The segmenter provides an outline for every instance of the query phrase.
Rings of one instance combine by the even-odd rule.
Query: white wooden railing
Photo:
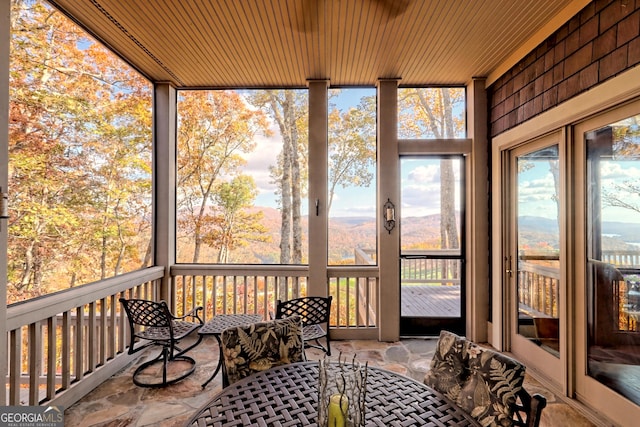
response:
[[[68,407],[134,359],[127,354],[129,330],[128,322],[118,301],[121,296],[160,300],[160,295],[167,294],[172,312],[178,315],[199,304],[205,307],[205,320],[221,313],[260,313],[266,318],[274,312],[277,299],[288,299],[307,295],[308,266],[244,266],[176,265],[171,268],[171,282],[166,293],[160,291],[165,268],[153,267],[8,306],[7,314],[8,375],[6,379],[6,401],[0,403],[7,406],[51,404]],[[327,281],[328,291],[333,297],[331,328],[354,331],[363,337],[361,330],[377,331],[378,306],[376,297],[378,290],[378,275],[376,267],[342,267],[329,270]]]
[[[277,299],[285,300],[307,295],[308,266],[234,265],[180,264],[171,267],[174,310],[179,312],[203,305],[205,321],[218,314],[254,313],[263,315],[265,319],[274,312]]]
[[[560,288],[560,281],[559,260],[558,256],[547,256],[525,255],[521,254],[518,269],[518,290],[519,304],[534,310],[540,315],[545,315],[551,317],[558,317],[558,303]],[[625,251],[613,250],[601,252],[601,260],[618,268],[631,267],[640,268],[640,251]]]
[[[308,295],[308,266],[287,266],[253,265],[234,266],[184,264],[171,267],[171,275],[173,283],[174,309],[179,312],[203,305],[205,320],[210,319],[217,314],[244,313],[252,313],[261,314],[265,319],[275,312],[276,301],[290,299]],[[378,267],[341,266],[328,269],[327,293],[333,296],[330,324],[332,328],[353,329],[372,329],[377,328],[376,322],[378,313],[377,297],[378,281]]]
[[[619,267],[640,267],[640,251],[617,251],[602,251],[602,261]]]
[[[123,367],[133,359],[126,352],[129,336],[128,322],[118,300],[121,296],[132,298],[158,299],[160,294],[160,280],[164,275],[164,267],[152,267],[12,305],[7,308],[7,330],[8,360],[6,384],[6,402],[0,402],[4,406],[17,406],[47,404],[68,407]]]
[[[558,306],[560,274],[559,268],[545,265],[540,265],[530,261],[520,261],[518,267],[518,303],[532,309],[540,315],[551,317],[558,317]]]
[[[152,267],[9,306],[7,310],[7,369],[5,406],[50,404],[68,407],[132,360],[126,351],[129,333],[127,320],[118,301],[121,296],[159,300],[161,295],[167,295],[173,313],[180,314],[198,305],[204,306],[207,320],[220,313],[257,313],[266,318],[275,311],[276,300],[308,295],[308,266],[226,265],[175,265],[170,270],[169,289],[161,290],[165,271],[164,267]],[[333,296],[331,328],[340,339],[375,337],[378,329],[379,309],[379,273],[372,254],[362,251],[355,251],[361,265],[331,267],[327,269],[327,293]],[[522,302],[550,316],[557,316],[558,274],[556,268],[523,262],[520,268],[523,273]],[[448,259],[425,260],[408,258],[403,260],[402,281],[423,281],[441,284],[459,280],[456,276],[442,277],[443,271],[459,271],[459,266],[442,264],[460,261]],[[602,259],[616,265],[640,265],[640,253],[607,252]],[[438,272],[429,277],[428,271]]]

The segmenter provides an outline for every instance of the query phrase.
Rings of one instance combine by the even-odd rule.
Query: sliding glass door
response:
[[[509,190],[505,195],[504,204],[509,212],[508,232],[509,242],[505,263],[505,277],[509,284],[509,309],[511,321],[511,351],[531,361],[527,365],[535,364],[552,378],[561,378],[562,370],[560,360],[563,350],[562,341],[564,285],[562,272],[565,260],[563,255],[564,247],[563,234],[564,192],[563,188],[564,178],[562,171],[563,152],[559,133],[513,149],[508,155]]]

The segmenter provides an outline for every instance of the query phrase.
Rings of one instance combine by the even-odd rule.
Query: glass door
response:
[[[442,328],[464,335],[464,286],[464,205],[463,200],[464,156],[414,156],[400,158],[401,182],[400,257],[401,314],[400,335],[438,335]]]
[[[615,121],[616,115],[611,116],[611,121],[593,129],[585,130],[579,128],[586,153],[586,282],[586,332],[587,342],[586,373],[590,380],[594,380],[600,384],[590,386],[588,391],[601,389],[600,385],[606,387],[602,394],[610,391],[640,406],[640,388],[637,381],[640,376],[640,243],[640,114],[634,114]],[[589,382],[580,378],[579,387]]]
[[[509,311],[512,322],[511,350],[529,365],[536,365],[554,379],[562,378],[561,352],[562,302],[564,297],[562,267],[564,260],[563,254],[564,246],[562,236],[565,229],[562,221],[564,209],[563,196],[564,190],[561,163],[561,149],[558,143],[558,134],[514,149],[509,156],[509,190],[505,195],[504,205],[509,212],[508,236],[509,246],[505,260],[505,274],[509,289]]]

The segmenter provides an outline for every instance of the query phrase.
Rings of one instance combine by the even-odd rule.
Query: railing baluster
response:
[[[80,380],[84,377],[83,366],[83,348],[84,350],[83,341],[84,331],[83,310],[83,306],[76,308],[75,331],[75,341],[74,348],[73,357],[75,364],[74,366],[75,370],[75,380]]]
[[[104,323],[106,329],[102,332],[107,338],[108,348],[105,359],[104,363],[106,364],[108,360],[112,359],[115,357],[117,350],[117,344],[116,337],[118,336],[118,332],[116,329],[116,309],[118,302],[114,294],[109,297],[109,303],[108,310],[105,310],[105,316],[108,312],[108,322],[106,319]]]
[[[93,372],[97,364],[98,355],[97,347],[98,343],[96,339],[96,329],[97,325],[96,318],[96,304],[97,303],[93,302],[88,305],[89,309],[88,318],[88,335],[87,339],[88,353],[88,357],[87,372]]]
[[[48,345],[47,354],[47,370],[46,374],[47,384],[46,396],[47,400],[51,400],[55,396],[56,380],[57,345],[56,339],[57,335],[57,316],[53,316],[47,319],[47,341]]]
[[[62,328],[61,332],[62,338],[62,356],[61,371],[62,379],[61,384],[63,389],[69,389],[71,382],[71,327],[70,312],[68,311],[64,311],[62,319]]]
[[[28,366],[29,384],[29,405],[38,405],[39,397],[39,385],[41,369],[42,341],[42,334],[39,322],[29,324],[29,332],[28,336],[29,344]]]
[[[16,406],[21,404],[20,399],[20,389],[21,391],[20,383],[22,375],[22,328],[18,328],[10,331],[10,347],[9,351],[10,355],[10,367],[9,372],[10,376],[9,387],[10,385],[9,400],[9,406]]]
[[[147,269],[122,275],[84,286],[53,294],[7,307],[8,352],[9,360],[7,384],[9,388],[5,405],[36,405],[61,399],[66,407],[77,398],[77,393],[70,393],[66,399],[68,391],[81,384],[82,379],[91,375],[99,365],[106,366],[124,349],[128,330],[125,326],[126,319],[119,315],[118,296],[134,296],[157,295],[154,289],[158,287],[164,272],[164,268],[152,267]],[[116,372],[128,361],[126,357],[111,367],[106,367],[104,372]]]

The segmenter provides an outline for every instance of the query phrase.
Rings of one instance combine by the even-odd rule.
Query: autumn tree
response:
[[[216,213],[214,217],[215,228],[205,235],[203,240],[207,244],[218,249],[217,263],[228,263],[231,259],[231,253],[234,248],[247,245],[253,242],[265,242],[269,240],[268,230],[261,223],[263,211],[251,212],[257,192],[255,182],[250,176],[240,175],[227,182],[220,183],[217,187],[213,197]]]
[[[14,2],[12,3],[10,85],[9,170],[10,210],[8,261],[9,300],[35,296],[80,283],[85,283],[141,267],[150,239],[150,211],[151,95],[149,83],[91,40],[65,17],[44,3],[36,1]]]
[[[215,234],[217,221],[212,209],[215,204],[216,190],[226,177],[237,175],[241,166],[246,162],[243,155],[252,151],[255,146],[254,136],[269,133],[266,118],[261,111],[250,108],[237,91],[186,91],[181,93],[178,106],[179,118],[177,141],[178,146],[177,201],[179,231],[181,239],[193,242],[193,251],[190,262],[196,263],[200,261],[201,250],[206,237]]]
[[[308,98],[306,91],[284,90],[265,90],[254,92],[250,99],[252,104],[268,113],[276,125],[282,138],[282,150],[279,154],[277,165],[272,166],[271,175],[278,188],[281,217],[280,256],[280,264],[302,264],[302,241],[301,208],[302,198],[306,192],[307,161],[306,157],[308,140],[307,132]]]
[[[338,187],[346,188],[350,186],[369,187],[374,176],[372,167],[375,163],[376,149],[376,100],[374,96],[362,98],[357,108],[353,107],[344,112],[337,108],[332,109],[329,115],[328,131],[329,135],[329,167],[328,200],[327,213],[331,210],[335,193]]]
[[[464,131],[464,119],[455,113],[455,109],[464,106],[464,91],[447,88],[419,88],[403,91],[404,95],[399,101],[401,112],[408,112],[409,116],[402,120],[406,125],[407,134],[402,136],[409,138],[423,137],[426,133],[428,138],[440,139],[453,138]],[[460,248],[460,243],[456,224],[455,201],[455,180],[453,168],[453,161],[449,159],[441,159],[440,166],[441,194],[440,192],[441,213],[440,232],[441,248]]]
[[[616,161],[625,162],[636,162],[640,157],[640,115],[629,118],[621,122],[607,131],[608,139],[607,144],[612,144],[611,148],[615,154]],[[609,188],[603,189],[602,196],[602,205],[620,208],[636,213],[640,213],[640,180],[629,178],[615,183]]]

